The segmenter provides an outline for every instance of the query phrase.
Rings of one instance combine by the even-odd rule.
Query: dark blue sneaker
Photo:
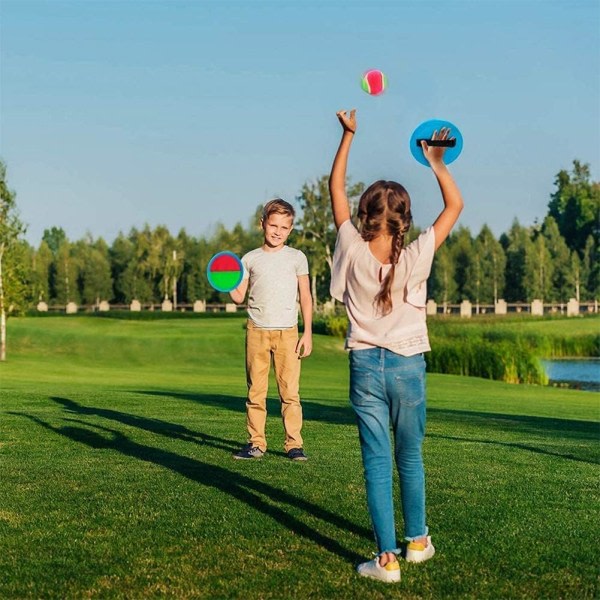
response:
[[[232,455],[234,459],[243,459],[247,460],[254,459],[259,459],[263,457],[265,453],[257,447],[252,447],[249,443],[238,452]]]
[[[305,454],[302,448],[291,448],[287,453],[287,457],[292,460],[297,461],[304,461],[308,460],[308,458]]]

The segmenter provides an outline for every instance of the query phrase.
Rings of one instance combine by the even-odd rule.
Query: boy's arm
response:
[[[336,113],[343,128],[343,132],[339,147],[333,163],[329,181],[329,185],[334,221],[336,227],[338,230],[343,223],[351,218],[351,214],[348,200],[346,192],[346,174],[348,157],[350,149],[356,129],[356,110],[352,109],[348,115],[346,111],[339,111]]]
[[[238,287],[233,290],[229,292],[230,296],[234,303],[238,304],[242,304],[244,301],[248,287],[249,279],[247,278],[242,281]]]
[[[302,315],[304,327],[303,334],[299,340],[297,345],[296,350],[300,358],[306,358],[311,354],[312,350],[312,298],[310,290],[310,283],[308,275],[300,275],[298,278],[298,283],[300,302],[300,307]]]
[[[444,208],[437,218],[433,225],[435,237],[435,249],[437,250],[446,239],[457,220],[462,210],[464,205],[461,193],[450,172],[443,161],[444,147],[434,146],[429,147],[424,140],[422,146],[424,154],[432,169],[440,187],[444,204]],[[450,133],[450,129],[443,128],[438,136],[436,131],[431,139],[447,139]]]

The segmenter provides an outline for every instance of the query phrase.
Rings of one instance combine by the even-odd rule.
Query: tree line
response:
[[[18,217],[14,192],[7,186],[5,165],[0,162],[0,312],[15,313],[29,309],[42,300],[50,305],[82,304],[96,305],[103,300],[116,304],[128,304],[135,299],[144,304],[158,304],[168,297],[177,305],[190,304],[199,299],[213,304],[229,301],[228,295],[215,292],[208,283],[205,272],[210,259],[217,251],[228,250],[240,255],[262,244],[259,206],[246,226],[238,222],[231,230],[220,223],[208,235],[193,237],[183,229],[174,236],[165,226],[133,228],[127,233],[120,233],[110,244],[89,234],[79,240],[70,240],[61,226],[46,229],[38,246],[33,246],[24,239],[25,227]],[[428,286],[429,296],[439,304],[454,304],[466,299],[476,304],[491,304],[501,298],[509,302],[530,302],[537,297],[545,302],[592,301],[600,297],[600,266],[597,259],[599,235],[600,183],[591,181],[589,165],[575,160],[571,171],[561,170],[555,178],[555,190],[550,196],[547,213],[543,221],[526,226],[515,220],[509,230],[496,238],[487,224],[477,234],[462,226],[458,227],[436,254]],[[329,300],[329,282],[335,238],[328,188],[328,176],[321,176],[318,180],[305,183],[296,198],[298,213],[289,243],[305,252],[309,261],[312,291],[316,305]],[[354,207],[365,186],[361,182],[349,185],[349,196]],[[408,242],[421,232],[413,226]]]

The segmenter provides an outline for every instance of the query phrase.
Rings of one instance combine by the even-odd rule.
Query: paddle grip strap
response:
[[[419,138],[421,139],[416,139],[416,143],[417,147],[421,147],[421,142],[426,142],[428,146],[447,147],[456,147],[456,139],[438,140]]]

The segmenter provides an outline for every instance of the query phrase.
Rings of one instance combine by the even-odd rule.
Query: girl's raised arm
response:
[[[343,223],[351,218],[351,213],[346,191],[346,173],[348,157],[350,148],[356,129],[356,110],[354,109],[349,112],[341,110],[336,113],[339,120],[343,128],[342,138],[333,163],[329,181],[329,187],[332,205],[332,211],[336,228],[339,229]]]
[[[462,210],[464,205],[461,193],[454,179],[443,161],[444,147],[434,146],[428,146],[426,142],[422,141],[423,152],[432,169],[440,187],[444,204],[444,208],[437,218],[433,225],[435,236],[435,249],[437,250],[446,239],[457,220]],[[435,132],[431,139],[447,139],[450,133],[450,129],[442,128],[439,135]]]

